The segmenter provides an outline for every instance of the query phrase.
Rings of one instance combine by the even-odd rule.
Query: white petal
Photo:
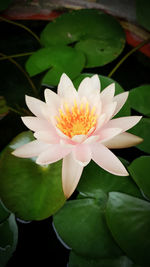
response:
[[[116,102],[112,102],[109,104],[105,105],[102,109],[102,114],[103,112],[106,116],[105,123],[112,118],[113,115],[115,111],[117,103]]]
[[[61,146],[60,144],[52,144],[54,145],[49,145],[49,148],[41,153],[38,157],[36,161],[37,164],[44,165],[50,164],[59,160],[66,156],[69,152],[70,154],[71,149],[67,147],[66,148]]]
[[[101,167],[107,171],[115,175],[123,176],[127,176],[128,174],[128,173],[123,165],[117,157],[106,147],[101,144],[97,143],[98,144],[91,145],[92,149],[92,159]]]
[[[21,118],[23,122],[30,130],[34,131],[47,130],[51,130],[52,126],[49,122],[43,119],[37,117],[25,116],[26,117],[21,117]]]
[[[38,139],[40,141],[51,144],[55,144],[59,142],[60,139],[56,133],[51,131],[39,131],[34,133],[34,137]]]
[[[125,131],[126,131],[134,126],[141,120],[142,116],[128,116],[126,117],[117,118],[112,120],[111,120],[106,124],[107,128],[121,128],[123,133]]]
[[[117,104],[115,111],[113,115],[114,116],[118,113],[125,103],[128,97],[129,93],[130,92],[123,92],[123,93],[116,95],[113,100],[118,103]]]
[[[99,137],[99,142],[100,140],[102,144],[103,143],[107,140],[111,139],[112,138],[120,133],[121,133],[121,129],[119,128],[104,128],[106,129],[102,129],[100,132]]]
[[[47,108],[46,107],[46,104],[42,101],[33,97],[27,96],[27,94],[25,98],[26,102],[26,103],[31,112],[36,116],[41,118],[45,117],[43,115],[43,109]]]
[[[41,153],[48,148],[48,145],[41,142],[37,140],[35,140],[33,141],[28,143],[18,148],[14,151],[13,150],[12,154],[18,157],[26,158],[35,157],[39,155]]]
[[[71,140],[75,142],[79,143],[83,142],[86,138],[86,135],[76,135],[72,137]]]
[[[115,91],[115,83],[112,83],[103,90],[100,95],[101,97],[102,105],[103,107],[108,104],[112,102],[113,100],[114,95]]]
[[[85,166],[90,162],[91,158],[91,151],[90,147],[86,144],[80,144],[76,146],[75,147],[73,151],[73,155],[76,161],[77,159],[78,163],[82,165],[83,166]]]
[[[100,96],[100,85],[98,81],[99,80],[98,76],[94,77],[95,75],[91,78],[87,77],[83,79],[79,86],[78,91],[79,96],[81,97],[85,97],[89,100],[91,99],[89,98],[94,98]]]
[[[95,75],[94,75],[91,77],[92,87],[96,89],[95,90],[99,92],[101,88],[100,80],[97,74]]]
[[[47,89],[46,88],[44,92],[45,96],[45,99],[48,106],[49,113],[50,115],[57,116],[55,115],[59,113],[58,112],[60,105],[60,97],[55,93],[51,90]]]
[[[65,74],[61,74],[63,75],[61,76],[60,81],[58,85],[58,94],[60,97],[65,99],[69,101],[67,102],[69,102],[76,98],[77,97],[77,93],[76,89],[75,89],[73,84],[69,77]]]
[[[83,143],[85,144],[89,144],[94,143],[99,139],[99,135],[92,135],[86,139]]]
[[[118,147],[118,149],[130,147],[137,145],[143,141],[143,139],[137,136],[130,133],[125,132],[123,133],[122,133],[118,135],[107,141],[104,141],[103,144],[109,148],[113,149],[117,149]]]
[[[66,156],[63,160],[62,173],[62,180],[63,190],[66,197],[67,198],[69,198],[72,194],[77,186],[77,185],[79,181],[83,170],[83,166],[81,166],[78,162],[73,159],[72,154],[71,152],[70,154]]]

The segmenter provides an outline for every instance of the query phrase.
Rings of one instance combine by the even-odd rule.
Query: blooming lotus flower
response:
[[[84,167],[89,163],[91,159],[97,163],[102,168],[115,175],[123,176],[127,176],[128,172],[120,161],[108,148],[120,148],[129,147],[140,143],[142,139],[125,131],[129,129],[138,123],[141,118],[140,116],[131,116],[113,119],[112,118],[121,108],[124,104],[128,96],[128,92],[122,93],[114,97],[115,89],[115,84],[113,83],[107,87],[100,93],[100,82],[97,74],[90,78],[85,78],[80,84],[77,92],[67,74],[63,74],[59,82],[57,94],[48,89],[45,89],[45,103],[39,100],[30,96],[26,96],[26,103],[28,107],[35,116],[22,117],[23,122],[28,128],[34,132],[35,140],[20,147],[13,152],[13,155],[24,158],[37,157],[36,163],[42,165],[50,164],[63,158],[62,169],[62,184],[64,193],[67,199],[73,193],[79,181]]]

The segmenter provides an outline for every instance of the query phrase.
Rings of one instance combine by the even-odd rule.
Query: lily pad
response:
[[[10,143],[6,149],[2,152],[0,160],[0,171],[1,175],[0,180],[0,195],[5,206],[11,211],[16,214],[16,216],[24,220],[40,220],[50,216],[56,212],[64,203],[65,199],[62,188],[61,177],[61,161],[49,165],[44,167],[40,166],[35,163],[35,158],[27,159],[18,158],[12,155],[11,156],[11,152],[18,147],[33,140],[33,136],[31,132],[24,132],[19,135]]]
[[[150,255],[149,251],[150,247],[150,203],[146,201],[124,194],[116,192],[109,193],[109,198],[107,203],[106,214],[107,223],[110,230],[114,238],[122,249],[125,251],[126,255],[130,258],[136,263],[143,266],[149,266],[150,259]]]
[[[131,133],[141,137],[142,139],[143,137],[143,142],[141,144],[137,145],[137,149],[138,148],[143,151],[147,153],[150,153],[150,137],[149,139],[150,131],[150,119],[148,118],[142,118],[139,123],[130,130],[128,131]]]
[[[0,201],[0,223],[1,223],[9,217],[10,213],[5,207],[1,200]]]
[[[103,259],[99,260],[84,258],[78,255],[72,251],[71,252],[69,258],[69,263],[68,267],[133,267],[133,264],[131,260],[125,256],[117,257],[119,258],[107,259]]]
[[[46,46],[60,44],[64,45],[70,44],[74,44],[75,49],[82,51],[86,57],[86,67],[91,67],[102,66],[110,62],[116,58],[122,51],[124,47],[125,43],[125,35],[123,30],[121,26],[113,17],[106,14],[99,10],[94,10],[85,9],[81,10],[78,10],[63,14],[52,22],[48,24],[43,31],[41,35],[41,41],[45,47]]]
[[[150,200],[150,179],[149,175],[150,171],[150,156],[143,156],[136,159],[132,162],[128,168],[131,175],[134,180],[139,187],[143,191],[144,195],[148,197]]]
[[[4,221],[4,222],[0,224],[0,265],[1,267],[5,267],[6,265],[6,264],[12,255],[13,252],[15,251],[18,239],[18,230],[14,215],[12,214],[11,214],[8,219]]]
[[[0,3],[0,12],[8,8],[9,6],[12,2],[12,0],[1,0]]]
[[[108,194],[109,192],[116,191],[129,194],[133,196],[142,198],[140,191],[137,186],[133,181],[131,177],[129,176],[126,177],[113,175],[109,173],[101,168],[95,163],[92,161],[84,168],[83,173],[78,186],[77,189],[80,193],[82,195],[86,197],[100,198],[101,193],[102,194]]]
[[[136,0],[136,10],[137,20],[139,23],[141,25],[147,29],[149,32],[150,30],[150,22],[149,15],[150,5],[150,1],[148,0]]]
[[[58,235],[66,244],[68,246],[74,250],[74,252],[83,257],[87,257],[93,259],[107,258],[116,257],[122,255],[122,251],[120,249],[116,244],[112,238],[105,221],[104,212],[105,202],[105,198],[101,202],[98,200],[90,198],[82,199],[67,201],[63,208],[59,210],[55,216],[54,214],[54,225]]]
[[[124,90],[119,83],[112,79],[106,76],[100,75],[99,74],[99,78],[101,83],[101,90],[105,89],[106,87],[112,83],[115,83],[115,95],[119,94],[123,92],[124,92]],[[120,111],[116,114],[115,118],[125,116],[129,116],[131,112],[130,111],[129,101],[127,100],[125,104]],[[87,73],[83,73],[81,74],[75,79],[73,81],[75,87],[78,88],[78,87],[80,83],[84,78],[93,76],[93,74]]]
[[[42,72],[49,70],[43,78],[42,83],[44,84],[53,85],[57,85],[59,81],[60,77],[64,72],[72,79],[73,79],[78,76],[84,67],[85,63],[85,57],[83,53],[72,48],[71,47],[56,45],[57,46],[46,47],[48,48],[43,48],[38,50],[30,56],[26,63],[26,69],[30,76],[34,76]]]
[[[150,85],[144,85],[135,88],[131,90],[130,89],[129,100],[130,104],[133,109],[147,116],[150,116]]]

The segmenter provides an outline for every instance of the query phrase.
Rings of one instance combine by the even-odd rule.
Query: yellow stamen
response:
[[[57,124],[56,126],[66,135],[71,138],[76,135],[86,135],[92,127],[94,129],[96,126],[97,121],[97,117],[95,113],[95,109],[97,109],[94,107],[91,109],[88,102],[84,103],[81,103],[79,107],[77,104],[76,99],[74,100],[74,104],[69,110],[69,107],[67,103],[64,104],[64,111],[61,109],[59,109],[59,116],[56,116]]]

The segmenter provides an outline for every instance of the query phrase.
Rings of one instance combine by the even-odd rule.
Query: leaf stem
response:
[[[33,92],[35,96],[38,96],[38,91],[31,79],[27,73],[18,62],[17,62],[12,58],[10,57],[12,56],[8,56],[2,53],[0,53],[0,56],[5,57],[7,57],[8,60],[15,65],[16,65],[16,66],[24,75],[28,81],[31,86]]]
[[[9,57],[13,58],[26,56],[30,55],[34,53],[34,50],[33,52],[29,52],[17,54],[15,54],[7,56],[7,55],[0,58],[0,61],[8,59]]]
[[[112,76],[117,70],[124,61],[131,55],[146,44],[148,44],[150,42],[150,38],[149,38],[145,40],[131,50],[120,60],[108,75],[108,77],[112,77]]]
[[[18,26],[24,29],[30,33],[38,42],[41,46],[41,43],[39,37],[30,29],[24,25],[20,23],[12,21],[13,20],[9,20],[1,16],[0,15],[0,20],[1,20],[8,23]]]

